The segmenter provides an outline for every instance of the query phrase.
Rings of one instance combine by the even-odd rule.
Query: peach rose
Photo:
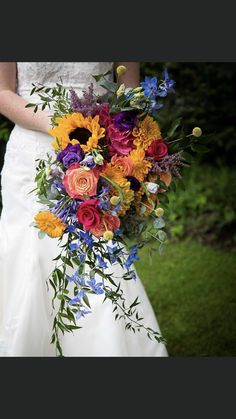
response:
[[[133,168],[134,165],[132,159],[129,157],[123,157],[115,155],[114,155],[111,160],[111,163],[115,166],[117,167],[123,172],[124,176],[128,176],[131,175]]]
[[[96,195],[97,191],[97,186],[99,175],[97,171],[93,170],[86,170],[76,163],[70,166],[65,175],[63,181],[66,191],[70,197],[75,198],[82,199],[86,196],[90,197]]]
[[[110,214],[106,212],[101,219],[101,221],[98,227],[91,229],[90,230],[92,234],[98,238],[102,236],[103,236],[104,232],[108,230],[114,231],[115,230],[119,229],[120,225],[120,219],[117,217]]]

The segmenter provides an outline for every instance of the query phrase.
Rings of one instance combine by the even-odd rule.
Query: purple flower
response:
[[[98,111],[98,107],[96,95],[95,96],[93,86],[92,82],[88,88],[88,91],[84,90],[83,91],[83,96],[81,99],[72,88],[70,91],[71,97],[71,102],[72,108],[74,112],[80,112],[85,116],[91,115],[94,116]]]
[[[137,121],[137,117],[135,112],[133,111],[123,111],[116,115],[113,120],[114,125],[118,128],[125,131],[129,130],[131,131],[134,127]]]
[[[130,188],[135,191],[138,191],[139,190],[141,185],[139,181],[136,177],[132,176],[126,176],[126,178],[130,183]]]
[[[86,166],[90,168],[91,169],[95,168],[96,167],[96,163],[94,163],[94,159],[93,156],[86,156],[80,163],[80,165]]]
[[[78,156],[78,160],[76,161],[81,161],[84,157],[84,152],[80,145],[81,144],[77,144],[73,145],[69,143],[64,150],[61,151],[57,156],[57,160],[63,163],[64,165],[64,159],[67,155],[68,153],[72,153],[77,155]],[[67,167],[66,165],[65,167]]]
[[[51,185],[51,192],[53,193],[57,193],[58,191],[61,192],[65,192],[65,188],[63,184],[56,179],[55,179]]]
[[[73,152],[68,152],[64,157],[62,161],[63,161],[63,163],[64,167],[69,168],[70,165],[72,164],[80,161],[80,156],[77,154]]]

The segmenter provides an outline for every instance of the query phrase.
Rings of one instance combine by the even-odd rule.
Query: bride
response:
[[[2,198],[3,208],[0,221],[0,356],[56,356],[55,347],[50,343],[51,339],[52,315],[51,296],[47,289],[46,280],[54,266],[53,258],[58,254],[57,240],[46,237],[39,241],[37,230],[30,225],[39,208],[35,195],[27,193],[34,188],[35,160],[44,157],[51,149],[51,138],[47,131],[51,128],[49,111],[39,111],[34,113],[32,109],[24,106],[29,102],[38,101],[38,96],[30,96],[32,83],[39,82],[52,87],[61,78],[65,87],[72,88],[79,94],[89,84],[94,81],[92,75],[103,73],[119,64],[127,66],[127,72],[120,81],[128,87],[136,87],[139,83],[139,63],[80,62],[66,63],[54,62],[1,62],[0,67],[0,113],[15,123],[7,145],[2,173]],[[121,320],[115,321],[111,303],[108,299],[102,304],[102,297],[91,295],[92,314],[79,320],[81,328],[73,333],[66,333],[61,339],[64,356],[168,356],[164,344],[147,338],[146,333],[141,331],[135,334],[126,330]],[[141,303],[139,310],[147,325],[155,330],[160,331],[156,318],[141,281],[137,276],[136,282],[124,281],[122,288],[127,299],[131,301],[138,295]],[[118,267],[112,267],[113,273],[117,274]],[[100,86],[95,93],[103,93]]]

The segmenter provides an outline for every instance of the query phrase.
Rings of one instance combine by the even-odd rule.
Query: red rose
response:
[[[160,160],[168,154],[168,147],[166,143],[163,140],[159,139],[153,141],[146,151],[147,156],[152,157],[157,161]]]
[[[79,221],[83,226],[86,230],[88,230],[93,229],[98,227],[101,221],[101,216],[97,208],[98,206],[99,200],[97,199],[93,199],[85,201],[81,204],[77,211],[77,217]]]

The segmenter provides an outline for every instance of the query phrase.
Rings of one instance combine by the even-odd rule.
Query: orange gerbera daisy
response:
[[[119,185],[120,186],[124,185],[127,181],[125,177],[124,176],[123,172],[119,166],[114,166],[110,163],[108,163],[105,168],[101,173],[101,176],[104,176],[103,175],[109,179],[110,181],[115,183]]]
[[[139,148],[137,149],[132,151],[129,156],[130,156],[133,162],[132,176],[136,177],[141,183],[144,179],[146,174],[148,173],[149,169],[152,165],[150,161],[146,160],[145,159],[145,153],[143,149]]]
[[[54,214],[49,211],[40,211],[34,218],[35,221],[37,225],[42,232],[44,232],[53,238],[60,237],[62,236],[65,229],[66,229],[66,225]]]
[[[105,136],[105,128],[102,128],[99,124],[99,116],[97,115],[93,118],[92,116],[84,117],[81,113],[75,112],[77,113],[68,114],[63,117],[56,118],[57,125],[47,132],[56,139],[52,142],[52,146],[56,149],[63,149],[70,143],[74,144],[79,143],[84,151],[87,152],[99,147],[98,142],[101,138]]]
[[[136,137],[134,141],[133,142],[139,149],[139,147],[145,150],[146,150],[152,142],[156,139],[161,138],[161,134],[160,129],[158,123],[149,115],[144,118],[144,120],[138,122],[137,126],[134,128],[132,133],[134,137]]]

